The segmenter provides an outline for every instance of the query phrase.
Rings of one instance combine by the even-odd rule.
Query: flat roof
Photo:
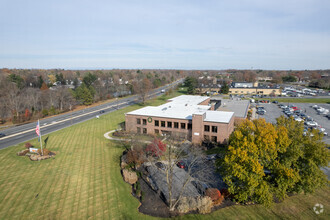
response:
[[[125,114],[131,115],[135,115],[157,117],[170,118],[191,120],[193,114],[205,114],[205,118],[204,121],[225,123],[229,123],[230,120],[234,113],[232,112],[225,112],[208,110],[212,107],[209,105],[200,105],[198,104],[210,98],[208,97],[202,96],[182,95],[168,100],[171,101],[159,106],[151,106],[145,107]]]
[[[221,105],[217,110],[217,111],[221,111],[234,112],[236,118],[237,117],[242,118],[246,118],[247,116],[248,108],[250,104],[250,101],[248,100],[241,100],[238,98],[235,97],[231,99],[221,99]]]

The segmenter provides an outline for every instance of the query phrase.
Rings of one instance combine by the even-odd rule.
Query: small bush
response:
[[[49,114],[47,109],[43,109],[42,112],[43,117],[47,116]]]
[[[220,190],[221,195],[223,195],[225,199],[232,197],[231,196],[231,195],[228,190],[229,189],[224,189],[226,188]]]
[[[30,143],[28,142],[26,143],[25,144],[25,148],[29,149],[30,148],[34,146]]]
[[[50,154],[52,152],[48,150],[49,149],[43,148],[43,152],[43,156],[46,156]],[[41,153],[41,149],[38,149],[38,154],[41,155],[42,155]]]
[[[216,205],[221,205],[224,200],[225,199],[223,195],[221,195],[219,199],[214,201],[213,204]]]
[[[140,191],[140,183],[138,181],[136,184],[136,191]]]
[[[205,193],[206,196],[210,197],[212,201],[214,201],[218,200],[221,196],[221,194],[219,190],[215,188],[208,188]]]
[[[145,200],[144,199],[145,194],[144,191],[141,191],[141,201]]]

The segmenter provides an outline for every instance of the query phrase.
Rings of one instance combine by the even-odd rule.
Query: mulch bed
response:
[[[145,194],[145,195],[140,207],[139,206],[139,211],[144,214],[150,215],[150,216],[166,218],[173,216],[170,212],[167,205],[165,203],[155,191],[150,188],[148,184],[144,180],[140,178],[139,180],[141,188],[141,189]]]

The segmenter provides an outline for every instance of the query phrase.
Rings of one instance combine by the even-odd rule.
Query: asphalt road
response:
[[[102,104],[98,106],[92,107],[77,111],[71,112],[53,117],[40,120],[40,124],[42,135],[45,135],[53,132],[90,119],[94,118],[98,115],[100,115],[100,111],[104,110],[103,114],[115,111],[122,108],[135,104],[139,102],[137,95],[125,98],[109,103]],[[0,149],[15,145],[32,139],[37,137],[35,130],[36,126],[36,122],[26,124],[12,127],[1,131],[1,132],[7,135],[0,139]],[[171,84],[166,85],[157,89],[153,90],[149,93],[148,98],[152,98],[161,95],[161,90],[165,89],[166,90],[177,85],[178,84],[183,82],[183,78]]]

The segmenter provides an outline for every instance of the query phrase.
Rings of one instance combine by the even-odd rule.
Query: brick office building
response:
[[[125,124],[127,132],[150,134],[170,134],[174,133],[183,137],[195,143],[200,143],[204,140],[223,143],[227,141],[234,128],[234,112],[214,111],[214,103],[210,104],[210,97],[199,96],[183,95],[175,98],[169,99],[167,103],[156,107],[152,106],[145,107],[125,114],[126,121]]]

